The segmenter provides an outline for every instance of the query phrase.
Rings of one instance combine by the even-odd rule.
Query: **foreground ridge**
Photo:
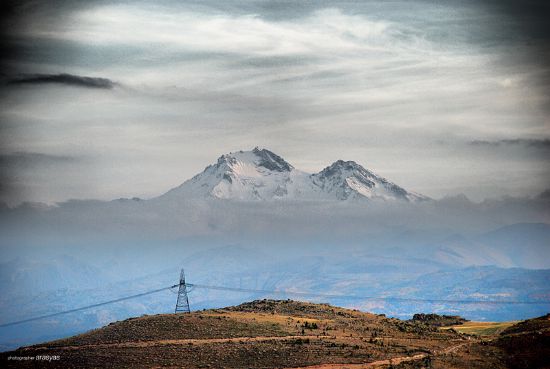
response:
[[[84,368],[93,367],[131,367],[142,368],[154,366],[196,368],[340,368],[344,365],[350,368],[379,368],[400,364],[404,368],[436,367],[475,368],[506,368],[513,364],[518,355],[513,347],[522,347],[522,360],[527,357],[534,362],[547,359],[550,324],[549,316],[529,320],[509,327],[489,336],[459,333],[475,326],[476,322],[468,322],[459,317],[430,314],[417,315],[415,319],[404,320],[322,304],[318,304],[289,300],[256,300],[236,306],[192,312],[188,314],[162,314],[128,319],[76,336],[23,348],[2,354],[2,359],[10,367],[32,367],[37,364],[31,360],[17,360],[23,357],[54,357],[47,366]],[[450,327],[440,324],[459,324]]]

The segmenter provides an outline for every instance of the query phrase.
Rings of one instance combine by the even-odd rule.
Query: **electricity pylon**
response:
[[[175,313],[190,313],[190,308],[188,298],[187,286],[185,280],[184,269],[181,269],[179,286],[178,295],[177,301],[175,309]]]

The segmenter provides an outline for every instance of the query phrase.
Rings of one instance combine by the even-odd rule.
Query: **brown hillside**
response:
[[[503,323],[480,323],[473,322],[472,327],[478,324],[486,326],[478,331],[483,337],[472,344],[458,348],[444,355],[435,355],[430,358],[428,365],[419,361],[403,363],[395,368],[423,368],[427,367],[434,368],[499,368],[522,369],[550,369],[550,314],[542,317],[527,320],[512,325],[504,329],[499,328],[492,330],[496,332],[490,337],[488,334],[491,325],[498,327],[509,324]]]
[[[525,321],[517,324],[505,330],[496,341],[496,345],[506,353],[505,360],[509,367],[526,369],[535,368],[550,368],[550,314],[542,317]]]
[[[468,355],[481,362],[485,347],[478,344],[479,340],[450,330],[443,330],[421,323],[387,318],[383,316],[330,306],[292,301],[260,300],[229,308],[208,310],[186,314],[166,314],[128,319],[77,336],[19,349],[2,355],[2,359],[8,367],[33,367],[86,368],[90,367],[133,368],[167,367],[178,368],[296,368],[300,367],[321,368],[374,368],[391,366],[419,367],[434,363],[445,363],[444,358],[448,356],[457,357]],[[497,354],[502,355],[502,348],[494,348]],[[459,354],[468,349],[472,354]],[[49,357],[57,359],[50,361],[42,360]],[[457,368],[482,367],[474,365]],[[481,354],[474,352],[479,346]],[[35,358],[25,360],[19,358]]]

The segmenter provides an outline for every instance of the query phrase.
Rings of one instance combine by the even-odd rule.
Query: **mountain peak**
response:
[[[297,170],[280,156],[265,148],[254,147],[253,150],[232,152],[220,156],[215,164],[209,165],[207,169],[166,194],[196,198],[207,197],[241,200],[269,200],[280,199],[303,200],[343,200],[359,198],[374,199],[415,201],[428,198],[407,191],[370,171],[354,161],[337,160],[317,174],[310,174]]]
[[[329,166],[324,169],[323,171],[332,172],[332,171],[341,170],[359,170],[366,171],[366,169],[365,168],[354,161],[351,161],[337,160]]]
[[[271,151],[265,149],[261,149],[256,146],[252,151],[256,156],[260,158],[259,165],[264,167],[268,169],[280,172],[286,171],[290,171],[295,168],[287,162],[281,157]]]
[[[352,198],[385,199],[383,200],[394,199],[413,201],[428,199],[423,196],[412,193],[363,167],[354,161],[337,160],[332,164],[324,169],[320,172],[311,176],[314,184],[326,191],[332,193],[340,200],[346,200]]]
[[[201,173],[169,192],[172,197],[175,193],[179,196],[202,197],[242,200],[271,200],[288,196],[293,187],[293,180],[298,177],[302,178],[308,176],[293,169],[295,168],[278,155],[269,150],[256,147],[249,151],[230,152],[219,157],[216,164],[210,165]]]
[[[261,167],[262,169],[266,169],[270,171],[283,172],[289,172],[295,168],[287,162],[280,156],[266,149],[262,149],[256,147],[250,151],[246,151],[230,152],[219,157],[216,165],[219,167],[226,165],[230,171],[237,171],[244,166]]]
[[[320,172],[314,175],[318,178],[333,178],[338,176],[347,178],[352,176],[358,178],[363,182],[369,187],[374,187],[374,183],[371,181],[374,179],[384,182],[384,181],[388,182],[383,178],[378,176],[365,168],[354,161],[337,160],[329,166],[325,168]]]

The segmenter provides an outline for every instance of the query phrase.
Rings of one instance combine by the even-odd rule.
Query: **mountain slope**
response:
[[[209,165],[202,173],[198,174],[178,187],[166,193],[161,197],[180,197],[232,199],[239,200],[269,200],[296,195],[295,191],[307,184],[307,174],[297,170],[278,155],[264,149],[255,148],[251,151],[241,151],[222,155],[215,164]]]
[[[318,173],[310,176],[314,184],[326,192],[333,195],[339,200],[345,200],[349,198],[357,198],[362,197],[370,199],[377,198],[387,200],[394,200],[396,199],[410,201],[428,200],[425,196],[409,192],[384,178],[377,175],[358,164],[353,161],[345,161],[339,160]]]
[[[417,201],[425,200],[429,198],[408,191],[364,168],[355,162],[339,160],[317,174],[309,174],[296,169],[278,155],[266,149],[256,148],[250,151],[241,151],[222,155],[215,164],[210,165],[203,171],[181,185],[167,192],[161,198],[174,199],[179,197],[192,198],[211,198],[241,200],[278,200],[282,199],[295,200],[336,200],[371,199]]]

